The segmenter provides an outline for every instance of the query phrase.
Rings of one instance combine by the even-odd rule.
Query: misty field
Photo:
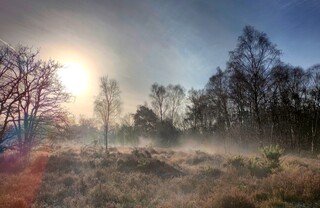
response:
[[[45,207],[215,207],[219,208],[244,207],[320,207],[320,166],[319,159],[308,159],[285,155],[280,158],[279,165],[271,165],[263,155],[228,155],[181,149],[169,149],[150,147],[131,148],[127,147],[111,147],[107,155],[101,146],[63,145],[40,147],[29,155],[29,159],[21,161],[15,154],[9,152],[2,156],[0,162],[1,167],[7,167],[0,170],[0,207],[32,207],[36,208]]]

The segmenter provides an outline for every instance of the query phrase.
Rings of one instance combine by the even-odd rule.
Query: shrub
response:
[[[232,167],[237,169],[241,168],[245,166],[245,160],[242,156],[238,155],[228,159],[227,164]]]
[[[260,152],[261,152],[263,157],[269,162],[270,168],[278,168],[280,165],[280,158],[282,155],[284,151],[279,145],[268,145],[270,146],[265,146],[261,148],[260,147]]]
[[[255,176],[260,178],[268,176],[272,171],[268,163],[264,160],[258,157],[253,158],[249,159],[248,164],[248,168],[252,176]]]

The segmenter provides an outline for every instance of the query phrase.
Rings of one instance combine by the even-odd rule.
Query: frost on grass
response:
[[[200,151],[193,151],[189,152],[158,148],[111,148],[107,155],[102,147],[68,148],[61,146],[47,157],[35,156],[23,168],[11,167],[11,173],[0,171],[1,176],[4,180],[0,181],[0,205],[7,207],[146,207],[215,207],[219,208],[240,207],[319,207],[320,197],[320,172],[319,161],[315,159],[306,159],[289,156],[281,157],[279,165],[270,167],[270,164],[263,155],[251,156],[239,155],[231,156],[216,154],[210,154]],[[38,184],[38,188],[30,189],[30,183]],[[4,161],[9,160],[21,164],[18,160],[9,157]]]

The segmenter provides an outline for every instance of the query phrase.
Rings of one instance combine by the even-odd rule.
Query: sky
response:
[[[180,84],[188,90],[192,87],[198,89],[203,88],[218,66],[225,68],[228,57],[228,52],[236,47],[237,39],[245,25],[252,25],[257,29],[266,33],[272,42],[276,44],[282,51],[281,61],[306,68],[320,62],[320,1],[316,0],[223,0],[219,1],[213,0],[54,0],[0,0],[0,38],[14,47],[20,44],[29,46],[40,50],[41,58],[45,60],[51,58],[63,64],[79,66],[86,72],[87,82],[86,90],[77,96],[68,106],[75,115],[93,116],[93,102],[99,91],[99,77],[106,76],[117,80],[120,85],[124,113],[135,113],[137,106],[150,101],[148,96],[152,83],[157,82],[164,85],[173,84]],[[77,70],[74,75],[71,79],[76,79]]]

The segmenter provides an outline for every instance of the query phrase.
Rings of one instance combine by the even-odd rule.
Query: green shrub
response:
[[[280,158],[283,154],[284,150],[278,145],[268,145],[270,146],[265,146],[261,148],[260,147],[260,151],[263,157],[268,161],[269,165],[270,168],[275,169],[273,168],[278,168],[280,165]]]

